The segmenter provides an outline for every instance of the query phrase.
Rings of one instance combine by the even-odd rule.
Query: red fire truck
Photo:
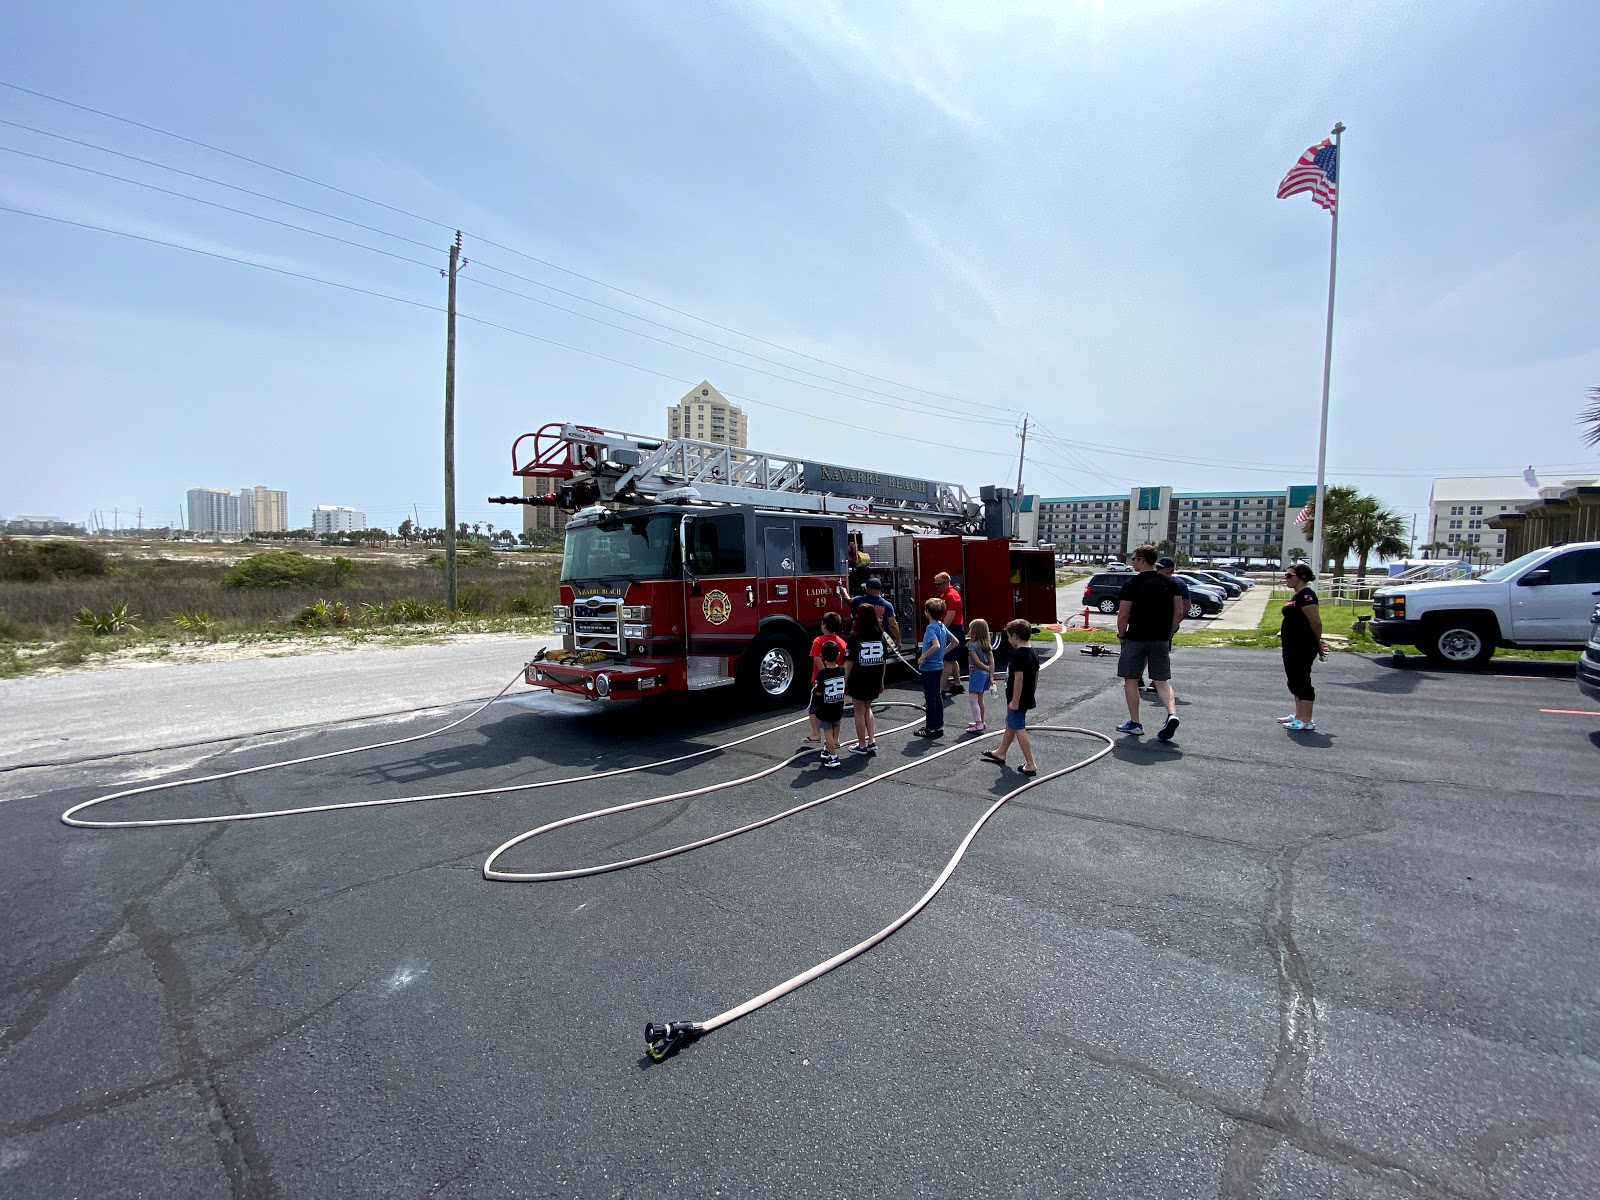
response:
[[[548,495],[490,498],[493,503],[552,504],[569,512],[554,627],[563,644],[526,664],[528,684],[601,700],[737,686],[767,704],[798,701],[809,687],[809,646],[828,610],[848,616],[848,600],[870,574],[878,576],[895,608],[907,650],[921,637],[921,601],[934,594],[933,576],[947,571],[962,591],[967,618],[983,616],[996,633],[1016,615],[1040,624],[1056,620],[1053,554],[1012,545],[1004,531],[1011,492],[984,487],[979,502],[955,485],[801,460],[686,439],[662,439],[557,422],[516,439],[512,452],[514,475],[552,480]],[[883,527],[866,565],[849,562],[848,543]]]

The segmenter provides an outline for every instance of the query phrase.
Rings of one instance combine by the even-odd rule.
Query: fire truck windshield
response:
[[[677,539],[678,517],[664,514],[623,518],[605,518],[594,524],[568,528],[565,540],[561,581],[584,581],[610,577],[637,579],[675,577],[678,572]]]

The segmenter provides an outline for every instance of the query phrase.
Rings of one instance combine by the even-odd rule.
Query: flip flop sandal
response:
[[[1005,766],[1005,760],[989,751],[985,751],[980,754],[981,758],[1001,766]]]
[[[1034,777],[1038,775],[1038,769],[1030,769],[1023,767],[1017,769],[1019,774],[1028,777]]]

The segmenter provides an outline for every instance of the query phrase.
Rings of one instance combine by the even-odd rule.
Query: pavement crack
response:
[[[1230,1140],[1219,1192],[1220,1200],[1246,1200],[1259,1194],[1262,1175],[1272,1153],[1285,1138],[1275,1130],[1302,1127],[1298,1113],[1310,1067],[1318,1047],[1320,1017],[1311,970],[1294,937],[1295,867],[1302,854],[1314,845],[1384,832],[1388,828],[1379,792],[1370,786],[1363,794],[1363,811],[1358,825],[1305,837],[1278,847],[1269,868],[1269,889],[1260,924],[1263,941],[1272,957],[1279,999],[1278,1044],[1262,1097],[1262,1109],[1272,1124],[1241,1125]]]
[[[160,927],[144,902],[136,902],[126,910],[127,926],[154,971],[162,991],[163,1006],[179,1059],[179,1072],[203,1106],[212,1137],[235,1200],[264,1200],[276,1194],[267,1161],[240,1102],[221,1084],[213,1067],[208,1064],[199,1032],[192,984],[172,936]]]

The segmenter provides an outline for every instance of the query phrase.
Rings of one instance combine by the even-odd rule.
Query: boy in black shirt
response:
[[[845,699],[845,671],[838,661],[839,652],[836,642],[829,641],[822,644],[819,652],[824,664],[818,672],[813,687],[813,701],[816,718],[824,741],[820,756],[822,767],[835,769],[841,766],[838,754],[840,731]]]
[[[1005,630],[1011,647],[1006,688],[1007,707],[1005,732],[995,752],[984,751],[981,757],[1003,766],[1010,747],[1014,740],[1024,756],[1020,773],[1026,776],[1036,776],[1038,772],[1026,730],[1026,712],[1036,706],[1035,691],[1040,664],[1030,645],[1032,628],[1028,620],[1016,619],[1006,625]]]

